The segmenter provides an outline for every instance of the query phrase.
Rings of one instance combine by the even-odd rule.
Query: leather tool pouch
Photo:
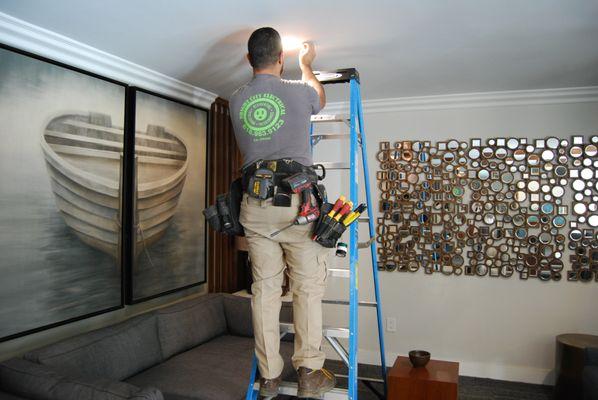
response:
[[[314,228],[314,240],[321,245],[327,248],[335,248],[338,241],[346,229],[347,227],[342,223],[334,220],[327,215],[333,207],[333,204],[329,203],[324,203],[321,208],[320,218]]]
[[[228,193],[218,195],[216,199],[216,204],[204,209],[203,213],[210,226],[216,231],[225,234],[235,236],[244,236],[244,231],[239,221],[240,210],[243,193],[241,177],[231,183]]]

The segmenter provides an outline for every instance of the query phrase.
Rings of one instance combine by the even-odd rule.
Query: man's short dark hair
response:
[[[253,68],[260,69],[275,64],[282,50],[282,42],[279,33],[274,29],[270,27],[264,27],[254,31],[251,35],[248,41],[248,50],[250,63]]]

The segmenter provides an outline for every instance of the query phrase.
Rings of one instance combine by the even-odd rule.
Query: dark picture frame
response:
[[[188,183],[183,183],[183,191],[185,185],[194,183],[203,185],[203,196],[204,206],[208,201],[208,191],[209,145],[210,111],[206,108],[168,96],[135,86],[131,86],[128,90],[127,101],[127,141],[125,147],[127,152],[124,178],[126,186],[130,190],[125,196],[125,209],[123,225],[125,237],[123,241],[123,263],[125,274],[125,304],[135,304],[139,303],[201,285],[207,282],[208,241],[207,226],[202,216],[197,222],[203,224],[202,234],[203,256],[201,260],[203,264],[202,270],[203,278],[182,283],[173,287],[159,289],[152,293],[137,294],[136,287],[139,280],[135,272],[139,264],[139,254],[144,251],[139,248],[149,248],[150,252],[153,248],[140,243],[139,232],[142,222],[137,221],[137,197],[135,193],[139,178],[139,164],[136,165],[135,159],[138,154],[136,147],[136,136],[142,129],[146,138],[149,134],[165,137],[169,140],[179,140],[167,128],[157,126],[153,133],[146,131],[146,127],[140,127],[137,117],[140,96],[151,97],[159,102],[165,102],[175,107],[180,106],[204,113],[205,129],[201,150],[205,158],[202,164],[204,171],[203,179],[198,182]],[[196,211],[200,216],[203,209],[198,202]],[[157,246],[162,239],[158,238],[155,242]],[[165,273],[169,270],[165,269]]]
[[[59,318],[55,321],[19,331],[0,337],[0,342],[3,342],[85,319],[124,308],[126,293],[125,277],[123,265],[124,249],[124,241],[126,238],[126,229],[120,228],[120,241],[121,245],[117,246],[113,249],[115,261],[115,266],[120,269],[118,271],[120,286],[119,295],[115,302],[115,305],[104,307],[72,317],[60,319]],[[124,118],[123,123],[123,143],[127,141],[128,132],[126,108],[128,103],[128,85],[115,79],[108,78],[92,72],[48,58],[1,43],[0,44],[0,50],[4,51],[24,57],[28,60],[34,60],[78,74],[118,86],[123,89],[123,108],[122,110]],[[127,188],[124,181],[125,166],[130,163],[126,158],[126,151],[120,165],[121,176],[119,179],[119,189],[121,192],[118,206],[121,212],[121,217],[123,216],[125,201],[127,194]],[[84,296],[89,295],[84,289],[79,295]],[[32,319],[35,319],[32,313],[28,312]],[[77,246],[82,245],[78,241]],[[39,147],[39,142],[35,144]],[[119,222],[122,224],[122,218]]]

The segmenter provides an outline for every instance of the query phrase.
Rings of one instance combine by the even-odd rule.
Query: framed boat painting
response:
[[[122,275],[120,266],[121,232],[121,177],[123,149],[126,85],[108,79],[5,46],[0,46],[0,142],[0,289],[0,340],[5,340],[119,308],[123,306]]]
[[[133,88],[130,98],[134,105],[134,143],[134,189],[131,201],[133,205],[131,241],[129,283],[127,302],[135,303],[194,286],[206,282],[206,228],[202,212],[206,202],[207,134],[208,114],[207,110],[141,89]]]

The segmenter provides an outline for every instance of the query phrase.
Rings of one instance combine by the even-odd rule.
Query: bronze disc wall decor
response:
[[[509,138],[473,139],[469,141],[449,140],[444,142],[416,141],[381,142],[377,156],[380,166],[377,176],[380,197],[377,233],[379,269],[388,271],[415,272],[421,269],[428,274],[484,276],[508,278],[516,274],[522,279],[537,278],[543,281],[559,281],[565,273],[568,281],[598,281],[598,137],[573,136],[571,140],[552,137],[541,139]],[[565,272],[563,260],[568,251],[571,268]]]

